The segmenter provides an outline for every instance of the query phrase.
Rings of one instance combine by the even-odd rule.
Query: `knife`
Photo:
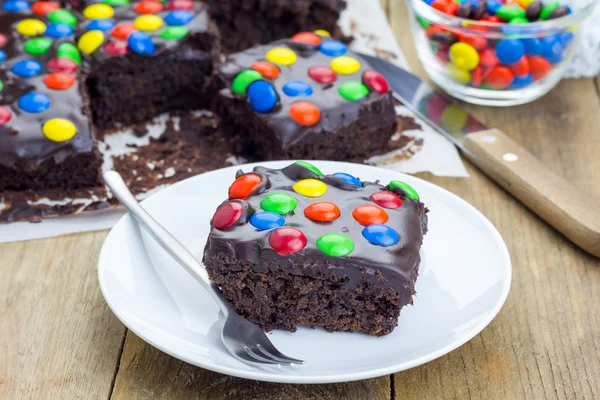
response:
[[[464,155],[487,175],[531,210],[581,248],[596,257],[600,257],[600,201],[574,187],[565,179],[548,170],[539,160],[500,130],[488,128],[471,116],[446,96],[418,77],[399,67],[377,57],[361,54],[372,67],[387,79],[395,97],[438,132],[455,144]]]

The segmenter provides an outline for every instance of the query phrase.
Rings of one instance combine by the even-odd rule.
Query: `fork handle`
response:
[[[104,181],[115,196],[166,252],[191,274],[212,296],[215,300],[226,317],[229,312],[229,306],[218,288],[209,279],[208,274],[205,268],[189,251],[186,247],[173,236],[150,215],[140,204],[135,198],[118,172],[114,171],[108,171],[103,174]]]

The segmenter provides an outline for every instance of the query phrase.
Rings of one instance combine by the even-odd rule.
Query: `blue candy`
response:
[[[563,32],[559,34],[559,39],[561,44],[564,50],[569,45],[573,38],[573,33],[571,32]]]
[[[23,111],[31,113],[38,113],[42,112],[46,110],[50,107],[51,102],[49,97],[43,93],[31,92],[22,96],[18,101],[18,105]]]
[[[487,11],[491,14],[496,14],[496,13],[503,5],[502,3],[496,0],[486,0],[487,7]]]
[[[43,67],[38,61],[32,60],[22,60],[13,65],[11,71],[16,75],[20,77],[24,77],[25,78],[34,76],[38,74],[42,71]]]
[[[7,12],[16,12],[26,10],[30,8],[30,4],[26,1],[22,0],[10,0],[12,1],[8,1],[3,4],[2,9],[3,10]]]
[[[169,12],[164,19],[165,23],[171,26],[179,26],[187,24],[189,22],[194,18],[194,14],[189,11],[183,10],[177,10]]]
[[[524,56],[525,52],[525,46],[520,40],[516,39],[501,39],[497,44],[495,49],[498,59],[504,64],[509,65],[513,64],[517,62]]]
[[[66,24],[62,23],[50,23],[47,27],[45,32],[46,36],[53,38],[60,38],[67,37],[72,35],[74,31],[72,27]]]
[[[371,243],[375,245],[386,247],[391,246],[395,244],[399,241],[399,234],[395,230],[390,227],[386,225],[377,224],[373,224],[366,227],[362,230],[362,235]]]
[[[355,177],[349,174],[345,173],[335,173],[332,175],[343,181],[347,183],[351,184],[355,186],[362,187],[362,183]]]
[[[251,225],[260,230],[266,230],[279,227],[285,225],[285,219],[280,215],[273,212],[259,212],[252,215],[249,221]]]
[[[0,50],[0,62],[2,62],[6,60],[6,53],[2,50]]]
[[[424,0],[424,1],[427,5],[431,5],[432,4],[434,0]]]
[[[523,38],[522,41],[525,47],[527,54],[532,56],[536,56],[541,54],[542,46],[540,40],[536,38]]]
[[[529,85],[534,82],[533,81],[533,77],[530,73],[526,75],[522,76],[515,76],[513,81],[510,86],[509,89],[519,89]]]
[[[142,55],[152,55],[155,50],[155,45],[151,37],[147,34],[143,32],[138,31],[130,34],[128,38],[128,45],[131,50],[135,53]]]
[[[564,58],[562,54],[557,54],[557,55],[550,57],[547,58],[548,61],[552,64],[557,64],[563,60],[563,58]]]
[[[562,55],[563,50],[563,46],[561,45],[561,41],[558,35],[550,35],[540,39],[541,47],[541,55],[547,59],[550,60]]]
[[[274,87],[269,83],[263,80],[259,80],[252,83],[247,89],[247,98],[253,110],[261,113],[265,113],[273,109],[277,103],[278,97]]]
[[[115,25],[114,21],[110,19],[97,19],[89,22],[86,27],[87,30],[99,30],[103,32],[107,32],[113,29]]]
[[[346,53],[347,49],[346,45],[340,41],[334,40],[325,40],[320,44],[319,48],[320,52],[328,56],[337,57],[335,56],[340,56]]]
[[[302,81],[297,80],[293,80],[288,82],[284,85],[282,89],[285,94],[291,97],[300,96],[310,96],[313,92],[313,91],[310,85]]]

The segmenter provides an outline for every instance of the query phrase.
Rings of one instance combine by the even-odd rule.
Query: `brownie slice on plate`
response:
[[[239,172],[229,190],[229,198],[216,211],[211,221],[211,230],[204,251],[203,261],[210,276],[237,312],[266,330],[281,329],[293,331],[300,325],[324,327],[327,331],[349,331],[380,335],[389,334],[396,325],[401,308],[412,301],[420,260],[419,250],[427,227],[426,209],[415,190],[404,182],[392,181],[386,186],[371,182],[362,182],[358,178],[342,172],[325,175],[313,165],[305,162],[297,162],[281,170],[257,167],[250,173]]]
[[[349,50],[344,43],[309,32],[302,32],[288,39],[257,47],[229,56],[226,62],[219,68],[215,82],[221,88],[212,106],[225,127],[232,135],[239,134],[244,142],[246,152],[262,159],[312,159],[343,160],[365,158],[383,152],[397,125],[393,102],[388,83],[383,76],[371,69],[367,61]]]
[[[223,47],[228,51],[237,51],[245,49],[254,45],[268,43],[278,39],[286,38],[299,31],[323,29],[334,32],[341,11],[345,8],[346,4],[345,0],[291,0],[287,1],[277,0],[209,0],[210,12],[218,25],[221,33]]]

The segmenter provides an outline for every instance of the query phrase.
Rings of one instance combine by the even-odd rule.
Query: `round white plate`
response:
[[[511,264],[507,249],[500,235],[490,222],[473,207],[458,197],[428,182],[392,171],[356,164],[316,161],[315,165],[325,173],[345,172],[358,176],[362,180],[388,182],[395,179],[406,181],[416,189],[429,210],[429,229],[421,251],[422,261],[413,305],[402,309],[397,329],[385,337],[374,337],[357,333],[329,333],[321,329],[300,328],[294,333],[276,331],[269,335],[274,344],[285,354],[306,360],[306,365],[291,367],[255,367],[244,364],[231,357],[220,341],[221,322],[218,308],[208,293],[159,247],[147,233],[137,226],[129,215],[124,216],[110,232],[101,251],[98,271],[101,290],[109,306],[119,319],[138,336],[160,350],[189,363],[214,371],[244,378],[276,382],[301,383],[324,383],[357,380],[385,375],[420,365],[452,351],[479,333],[499,312],[508,294],[511,280]],[[209,230],[209,222],[215,209],[224,199],[238,169],[249,171],[256,165],[283,169],[290,161],[236,166],[207,173],[188,179],[163,190],[143,202],[144,207],[200,259]]]

